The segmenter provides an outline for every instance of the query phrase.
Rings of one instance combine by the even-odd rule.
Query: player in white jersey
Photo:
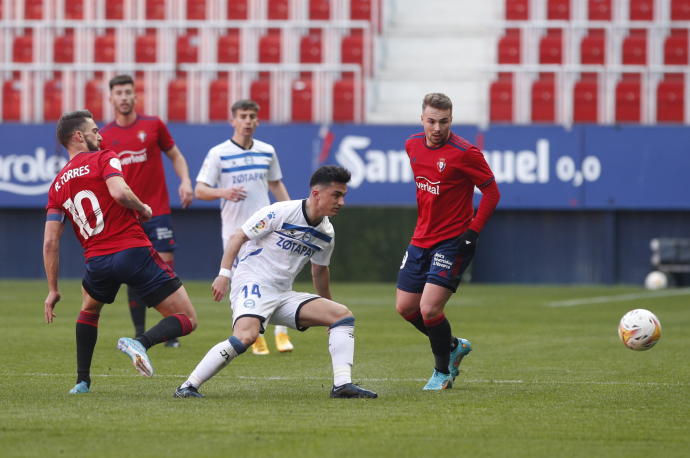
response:
[[[203,200],[220,199],[221,211],[223,247],[225,247],[231,235],[257,210],[269,204],[268,190],[273,194],[277,201],[289,201],[289,195],[282,181],[282,174],[274,146],[253,138],[254,133],[259,124],[258,117],[259,106],[256,102],[249,100],[239,100],[232,105],[232,123],[234,130],[232,138],[210,149],[199,172],[195,189],[196,197]],[[285,326],[275,326],[274,334],[277,348],[281,352],[289,352],[294,348],[290,340]],[[260,336],[252,347],[253,354],[264,355],[270,353],[264,337]]]
[[[308,199],[276,203],[261,209],[249,218],[231,237],[225,248],[220,271],[212,286],[214,300],[219,301],[227,294],[230,283],[230,267],[242,248],[242,253],[232,279],[230,298],[233,312],[233,335],[211,348],[187,379],[175,392],[174,397],[203,397],[198,391],[199,387],[246,350],[254,342],[267,323],[281,324],[302,331],[312,326],[329,326],[329,349],[332,361],[334,381],[330,396],[336,398],[376,398],[377,394],[352,383],[351,372],[354,356],[354,316],[347,307],[331,300],[329,273],[329,264],[334,245],[334,230],[328,218],[337,215],[343,203],[351,173],[340,166],[322,166],[312,175]],[[315,294],[296,292],[292,290],[294,279],[310,259]]]

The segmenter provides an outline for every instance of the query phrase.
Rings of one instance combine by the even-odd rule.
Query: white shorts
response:
[[[248,281],[244,283],[232,283],[230,297],[231,306],[233,314],[233,326],[240,317],[249,316],[259,318],[261,322],[260,332],[264,334],[265,324],[282,325],[302,331],[308,329],[297,324],[299,310],[304,304],[321,297],[315,294],[290,291],[285,291],[253,281]]]

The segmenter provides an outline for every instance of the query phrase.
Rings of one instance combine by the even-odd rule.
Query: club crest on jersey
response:
[[[143,144],[144,141],[145,142],[147,135],[145,131],[139,131],[137,134],[137,136]]]
[[[437,168],[439,172],[443,172],[444,171],[446,167],[446,163],[445,158],[439,158],[438,162],[437,163]]]

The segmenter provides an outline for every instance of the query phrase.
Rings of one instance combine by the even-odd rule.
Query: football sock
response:
[[[334,381],[334,386],[339,386],[347,383],[351,383],[351,373],[354,355],[354,325],[355,321],[354,317],[347,317],[333,324],[329,327],[329,351],[331,355],[332,361]]]
[[[192,330],[192,326],[191,322],[187,316],[182,314],[175,314],[164,318],[158,323],[140,336],[135,338],[147,349],[159,343],[170,339],[189,334]]]
[[[423,321],[427,329],[432,351],[435,359],[435,369],[439,372],[449,374],[450,347],[448,343],[452,337],[450,325],[444,314],[442,314],[432,319]]]
[[[247,348],[237,337],[233,336],[217,344],[211,348],[182,385],[183,388],[191,386],[198,388],[204,383],[229,364],[233,359],[246,351]]]
[[[128,300],[131,317],[135,330],[135,336],[138,337],[144,333],[146,329],[145,323],[146,321],[146,305],[138,296],[130,286],[127,289]]]
[[[423,334],[428,336],[428,332],[423,319],[420,311],[416,309],[416,311],[409,315],[403,315],[403,318],[409,322],[417,329]]]
[[[77,360],[77,383],[84,381],[90,386],[91,381],[90,376],[90,368],[93,354],[97,339],[99,314],[84,311],[80,311],[79,315],[76,322],[76,338]]]
[[[281,333],[283,333],[287,334],[288,332],[288,330],[286,326],[279,325],[275,325],[274,328],[274,334],[277,335]]]

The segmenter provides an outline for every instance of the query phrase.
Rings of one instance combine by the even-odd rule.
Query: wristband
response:
[[[230,269],[224,268],[221,267],[219,272],[218,275],[218,276],[222,276],[227,278],[230,279],[231,277],[231,271]]]

